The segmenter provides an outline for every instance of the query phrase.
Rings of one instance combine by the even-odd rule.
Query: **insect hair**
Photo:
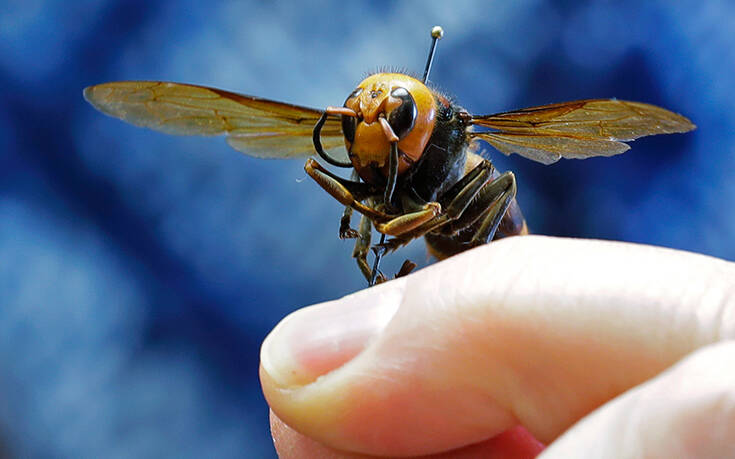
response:
[[[382,73],[396,73],[403,74],[418,80],[421,81],[422,77],[419,73],[410,70],[405,67],[385,65],[386,66],[380,66],[372,70],[367,71],[362,73],[362,79],[365,79],[371,76]],[[435,83],[431,79],[425,84],[430,90],[444,97],[453,104],[455,103],[456,99],[453,94],[450,93]]]

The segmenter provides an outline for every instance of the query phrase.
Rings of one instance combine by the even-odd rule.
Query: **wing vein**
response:
[[[643,136],[670,133],[685,132],[696,128],[687,118],[659,107],[644,103],[623,101],[615,99],[590,99],[525,109],[472,118],[472,124],[488,129],[484,131],[474,131],[470,133],[472,139],[484,140],[505,154],[516,153],[533,160],[548,164],[563,158],[582,158],[620,154],[630,148],[624,143]]]
[[[134,124],[171,134],[184,135],[211,135],[226,134],[229,145],[238,150],[257,157],[280,158],[307,156],[313,153],[312,128],[323,112],[312,108],[288,104],[196,85],[162,82],[130,81],[107,83],[86,88],[83,95],[93,106],[106,114]],[[322,129],[322,141],[326,149],[335,149],[343,144],[340,117],[329,116]]]

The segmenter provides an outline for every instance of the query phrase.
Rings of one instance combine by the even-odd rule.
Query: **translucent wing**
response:
[[[596,156],[610,156],[622,153],[631,148],[624,142],[648,135],[686,132],[696,128],[687,118],[659,107],[648,104],[610,99],[591,99],[550,105],[472,118],[471,124],[492,129],[494,131],[472,132],[470,136],[486,141],[505,154],[517,153],[527,158],[546,164],[551,164],[563,157],[581,159]]]
[[[282,158],[307,156],[313,153],[312,130],[323,111],[200,86],[165,82],[130,81],[107,83],[89,87],[84,90],[84,98],[96,108],[106,114],[136,125],[175,135],[202,135],[206,136],[226,134],[228,143],[234,148],[253,156],[268,158]],[[326,150],[344,145],[339,117],[329,116],[321,130],[322,143]]]

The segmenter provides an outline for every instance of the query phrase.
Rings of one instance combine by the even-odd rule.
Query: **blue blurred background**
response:
[[[229,149],[222,139],[176,138],[133,127],[95,112],[81,97],[82,87],[111,80],[146,79],[197,83],[314,107],[340,104],[367,72],[387,65],[422,71],[432,25],[442,24],[447,34],[440,44],[431,79],[473,113],[482,114],[573,99],[611,97],[650,102],[687,115],[699,126],[697,132],[638,140],[626,155],[544,166],[516,157],[492,156],[499,168],[515,170],[519,187],[518,198],[534,233],[613,239],[661,245],[734,259],[735,141],[735,4],[730,1],[624,1],[364,2],[323,1],[305,5],[275,2],[119,1],[9,1],[0,6],[0,360],[0,455],[49,457],[274,457],[257,376],[259,344],[271,328],[291,310],[362,289],[365,283],[350,257],[352,243],[336,239],[341,207],[305,176],[302,160],[270,161],[253,159]],[[391,272],[406,258],[428,263],[420,240],[387,260],[386,271]]]

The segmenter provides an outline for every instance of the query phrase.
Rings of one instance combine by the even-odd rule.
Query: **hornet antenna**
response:
[[[427,81],[433,60],[435,52],[437,41],[442,38],[444,33],[442,27],[437,25],[431,29],[432,43],[430,49],[429,54],[423,76],[422,82],[425,84]]]

